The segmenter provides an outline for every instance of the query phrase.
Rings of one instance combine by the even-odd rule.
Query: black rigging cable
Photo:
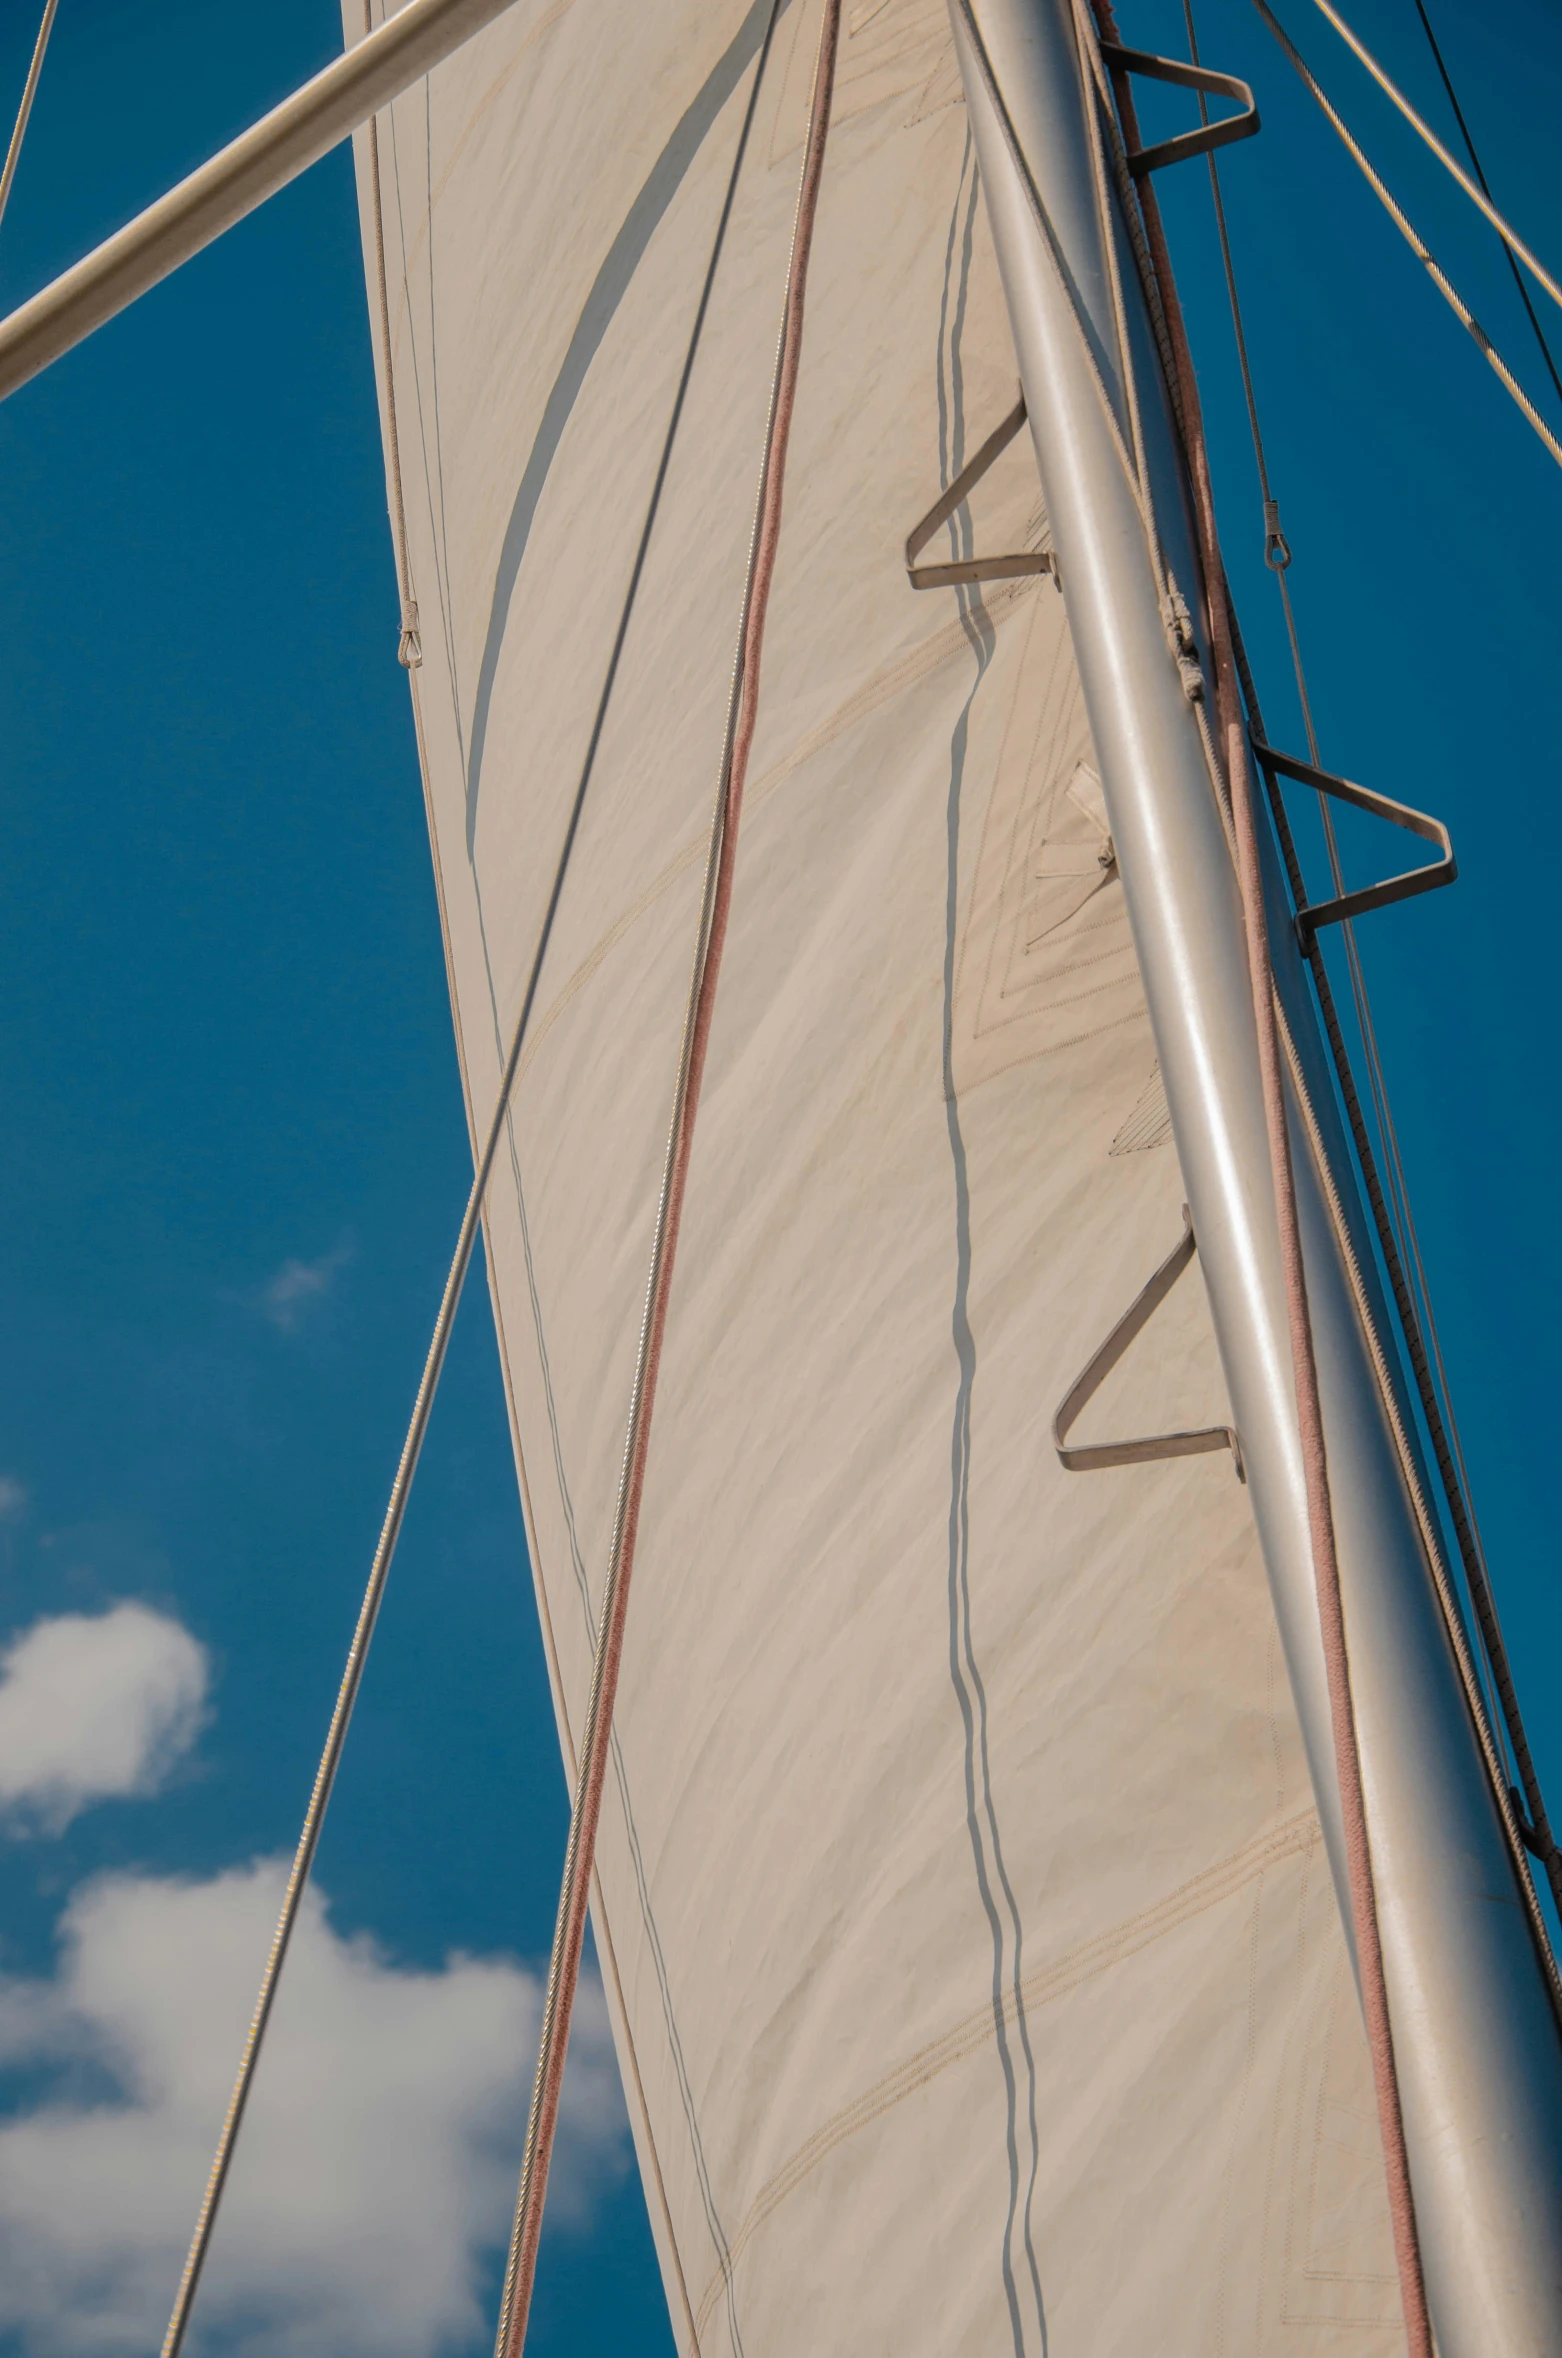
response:
[[[1415,6],[1476,177],[1483,192],[1490,198],[1491,189],[1451,77],[1422,0],[1415,0]],[[1499,240],[1558,397],[1562,400],[1562,380],[1517,260],[1505,240]]]

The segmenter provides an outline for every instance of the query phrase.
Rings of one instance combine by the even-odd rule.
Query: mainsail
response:
[[[759,723],[655,1424],[598,1868],[596,1934],[674,2327],[685,2350],[843,2347],[1397,2351],[1403,2340],[1362,2022],[1248,1498],[1229,1451],[1074,1474],[1051,1446],[1053,1408],[1182,1231],[1184,1195],[1062,597],[1046,574],[916,595],[901,560],[906,533],[1015,403],[1016,361],[944,0],[865,0],[844,23]],[[771,7],[554,5],[517,8],[381,117],[378,146],[400,472],[423,658],[416,685],[457,1033],[473,1128],[485,1123],[587,744],[666,423]],[[572,1771],[587,1689],[722,740],[818,25],[798,0],[776,25],[707,321],[487,1205],[488,1264],[563,1752]],[[1219,1358],[1196,1264],[1089,1406],[1079,1442],[1227,1422]],[[1049,519],[1023,438],[929,556],[1046,548]]]
[[[590,1870],[598,1948],[675,2332],[686,2352],[874,2345],[1166,2351],[1562,2352],[1562,1993],[1525,1852],[1562,1878],[1453,1460],[1445,1489],[1502,1723],[1488,1710],[1378,1278],[1404,1290],[1314,943],[1316,929],[1454,875],[1439,822],[1268,747],[1227,600],[1190,359],[1148,175],[1258,126],[1245,84],[1121,47],[1107,0],[667,0],[344,0],[348,52],[0,325],[0,394],[17,386],[366,120],[357,156],[402,614],[476,1176],[277,1930],[164,2347],[177,2358],[345,1735],[481,1211],[544,1645],[576,1801],[500,2357],[519,2358],[551,2058],[579,1959],[576,1866]],[[1309,906],[1279,797],[1283,778],[1365,806],[1439,845],[1437,862]],[[1239,98],[1243,117],[1139,145],[1130,75]],[[1541,438],[1559,447],[1260,1],[1301,75]],[[1558,289],[1351,35],[1358,53],[1550,293]],[[1412,1303],[1401,1323],[1433,1454],[1449,1450]]]

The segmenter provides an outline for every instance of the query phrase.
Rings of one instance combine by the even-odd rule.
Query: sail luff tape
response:
[[[0,400],[4,399],[267,200],[508,8],[513,0],[407,0],[407,4],[0,323]]]

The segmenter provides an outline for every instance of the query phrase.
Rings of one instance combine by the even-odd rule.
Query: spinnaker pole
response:
[[[0,322],[0,397],[1,401],[280,190],[512,5],[512,0],[405,0],[405,4],[202,165]]]
[[[1255,1019],[1233,854],[1150,557],[1145,516],[1125,453],[1135,424],[1116,333],[1123,303],[1157,527],[1170,571],[1192,604],[1197,580],[1172,418],[1126,242],[1115,297],[1086,111],[1088,86],[1067,0],[970,0],[1002,114],[965,22],[963,0],[952,0],[956,43],[1063,590],[1189,1204],[1323,1828],[1349,1941],[1348,1877]],[[1293,1159],[1389,2009],[1427,2292],[1441,2358],[1482,2358],[1494,2350],[1562,2358],[1562,2035],[1423,1547],[1320,1170],[1293,1099]],[[1293,1029],[1311,1022],[1310,1010],[1287,1003]],[[1331,1192],[1350,1199],[1351,1175],[1339,1171]]]

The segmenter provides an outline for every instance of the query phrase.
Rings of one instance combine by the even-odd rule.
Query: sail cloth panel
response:
[[[599,1861],[597,1936],[674,2329],[685,2352],[1365,2352],[1402,2348],[1365,2047],[1249,1507],[1227,1454],[1069,1475],[1050,1446],[1052,1407],[1180,1232],[1182,1191],[1058,587],[1042,576],[918,596],[903,573],[904,535],[1014,401],[1015,367],[942,0],[863,0],[846,14],[735,897],[667,1328]],[[424,661],[417,683],[458,1039],[471,1120],[485,1126],[580,768],[762,38],[769,0],[525,0],[381,120],[394,382]],[[818,0],[782,8],[703,342],[486,1209],[489,1267],[561,1743],[571,1772],[588,1682],[729,691],[818,25]],[[1081,1422],[1079,1442],[1224,1421],[1227,1409],[1196,1263]],[[1023,438],[949,529],[949,554],[1046,546],[1046,516]]]

